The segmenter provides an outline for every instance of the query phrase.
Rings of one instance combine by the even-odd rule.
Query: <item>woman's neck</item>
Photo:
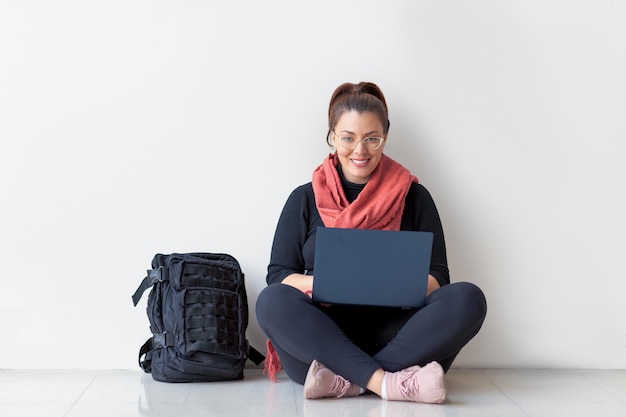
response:
[[[348,181],[345,177],[343,173],[340,165],[338,165],[337,170],[340,177],[343,189],[347,199],[351,203],[356,199],[365,186],[367,184],[359,184]]]

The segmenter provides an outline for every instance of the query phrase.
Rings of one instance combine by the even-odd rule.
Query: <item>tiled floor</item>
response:
[[[448,397],[444,405],[431,405],[382,401],[372,394],[353,398],[317,400],[303,400],[302,388],[282,375],[274,385],[259,370],[249,369],[243,381],[220,383],[188,384],[170,384],[155,382],[150,376],[137,371],[34,371],[0,370],[0,416],[7,417],[149,416],[184,417],[272,416],[333,417],[355,416],[364,417],[450,416],[503,417],[511,416],[556,417],[613,417],[626,416],[626,371],[463,370],[454,368],[446,376]]]

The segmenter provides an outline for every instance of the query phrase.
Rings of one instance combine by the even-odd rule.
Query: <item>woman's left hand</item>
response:
[[[440,286],[438,282],[432,275],[428,275],[428,279],[426,295],[428,296],[429,295],[434,291],[439,288],[440,288]]]

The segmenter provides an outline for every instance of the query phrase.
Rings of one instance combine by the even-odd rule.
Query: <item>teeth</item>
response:
[[[353,159],[352,162],[358,165],[364,165],[369,161],[367,160],[357,160]]]

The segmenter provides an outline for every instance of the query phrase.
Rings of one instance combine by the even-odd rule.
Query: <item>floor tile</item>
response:
[[[594,370],[586,370],[580,372],[582,376],[590,381],[616,398],[623,403],[626,404],[626,370],[602,370],[598,371]]]
[[[303,399],[298,402],[298,417],[362,417],[381,416],[381,402],[378,398],[369,395],[365,396],[337,399],[330,398],[326,399],[309,400]]]
[[[66,417],[135,417],[139,416],[162,417],[173,417],[177,416],[194,417],[240,417],[259,416],[292,417],[296,414],[295,405],[291,403],[291,407],[280,407],[272,410],[269,414],[266,403],[243,403],[228,401],[229,402],[178,404],[161,402],[152,404],[78,404],[68,413]]]
[[[86,386],[90,384],[98,374],[99,371],[85,371],[63,370],[0,370],[0,387],[9,385],[14,387],[21,386],[51,386],[55,387],[62,386]]]
[[[25,403],[4,404],[0,404],[0,416],[5,417],[64,417],[71,408],[72,404],[53,404],[47,403],[41,404]]]
[[[301,386],[289,380],[284,373],[278,375],[278,382],[272,384],[260,369],[246,370],[245,380],[226,382],[175,384],[155,381],[150,375],[137,370],[67,371],[12,371],[0,370],[0,417],[97,417],[101,416],[130,417],[142,416],[229,417],[251,416],[280,417],[410,417],[537,417],[584,416],[605,417],[626,416],[626,371],[486,370],[453,369],[445,376],[449,396],[444,404],[438,405],[383,401],[371,393],[354,398],[309,400],[304,399]]]
[[[626,405],[616,402],[612,402],[608,404],[600,403],[563,403],[543,404],[533,403],[524,406],[525,412],[532,417],[559,417],[563,416],[572,417],[619,417],[626,416]]]
[[[278,382],[273,383],[265,376],[260,373],[248,373],[242,381],[218,382],[199,384],[190,387],[187,402],[202,403],[218,401],[238,402],[241,403],[272,401],[282,401],[286,398],[293,402],[294,390],[297,385],[282,377]]]
[[[446,403],[459,405],[468,404],[502,404],[510,402],[509,398],[490,381],[481,371],[473,370],[452,370],[445,375],[445,381],[448,394]]]
[[[446,402],[446,403],[440,406],[432,406],[435,407],[441,407],[438,409],[440,414],[432,414],[433,416],[458,417],[527,417],[527,415],[518,407],[512,404],[450,404]],[[421,417],[421,414],[413,414],[413,415]]]
[[[548,371],[539,370],[535,371],[484,371],[485,376],[514,403],[523,407],[529,404],[550,404],[561,403],[565,404],[578,403],[585,403],[598,404],[607,403],[615,400],[608,392],[596,385],[576,371]]]
[[[73,404],[80,395],[84,392],[86,388],[81,386],[62,385],[56,386],[42,386],[34,385],[32,386],[4,386],[0,388],[0,404],[24,404],[28,403],[35,404]]]

